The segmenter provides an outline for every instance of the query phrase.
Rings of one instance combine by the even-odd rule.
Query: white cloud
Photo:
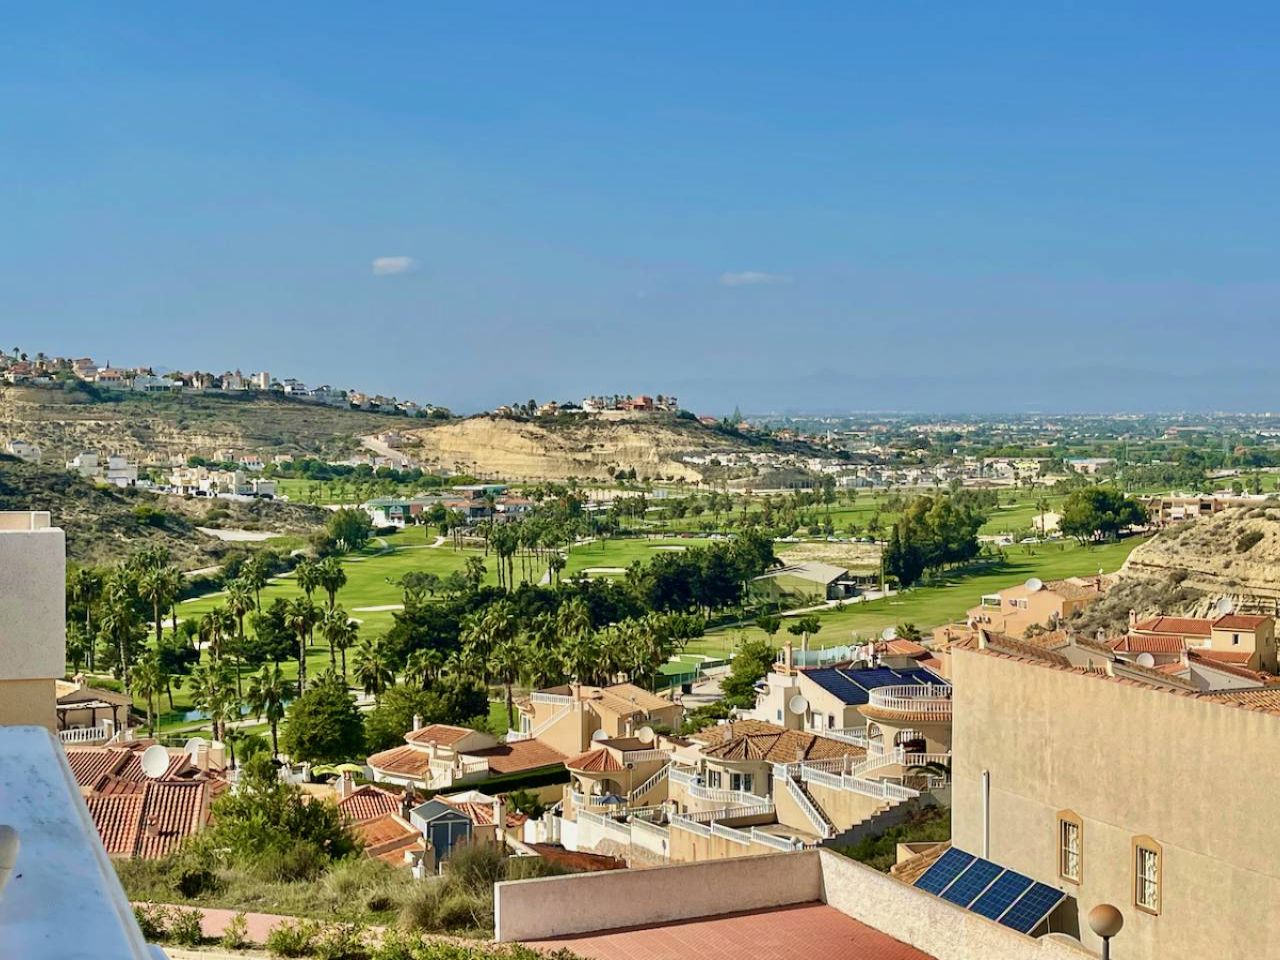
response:
[[[386,256],[375,258],[372,262],[372,273],[376,276],[383,276],[400,274],[412,271],[416,268],[417,262],[410,256]]]
[[[755,271],[742,271],[740,272],[725,272],[720,277],[720,284],[731,287],[757,285],[783,285],[792,283],[792,277],[787,275]]]

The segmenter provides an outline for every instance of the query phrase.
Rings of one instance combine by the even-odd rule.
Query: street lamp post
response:
[[[1110,960],[1110,954],[1109,950],[1110,940],[1120,932],[1124,923],[1124,918],[1119,909],[1112,905],[1103,903],[1096,906],[1091,910],[1088,916],[1088,923],[1093,932],[1103,940],[1102,960]]]

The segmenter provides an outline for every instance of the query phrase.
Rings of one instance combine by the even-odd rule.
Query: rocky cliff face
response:
[[[1208,517],[1170,527],[1133,551],[1121,571],[1126,577],[1171,578],[1212,598],[1226,596],[1240,599],[1247,603],[1252,599],[1267,604],[1280,600],[1280,501],[1269,500],[1257,506],[1236,508]]]
[[[518,480],[608,479],[611,470],[635,470],[638,478],[668,477],[696,481],[702,476],[695,467],[680,460],[680,454],[744,450],[747,445],[685,421],[664,420],[656,418],[610,422],[595,420],[555,421],[553,425],[493,417],[475,417],[408,433],[404,451],[430,465],[478,476]]]

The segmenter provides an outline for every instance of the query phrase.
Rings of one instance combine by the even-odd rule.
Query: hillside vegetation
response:
[[[516,480],[566,480],[570,478],[606,480],[616,472],[634,470],[637,478],[669,478],[696,481],[703,477],[699,467],[683,462],[680,455],[749,452],[759,446],[744,437],[670,415],[656,415],[619,421],[565,417],[526,421],[484,415],[410,431],[406,438],[405,451],[432,466],[479,476]]]
[[[1280,500],[1269,500],[1254,506],[1234,508],[1212,516],[1172,526],[1133,551],[1122,570],[1127,577],[1171,579],[1212,599],[1225,596],[1280,600]]]
[[[408,418],[334,408],[270,395],[172,394],[139,394],[131,392],[13,386],[0,388],[0,436],[38,443],[47,461],[66,461],[85,448],[122,453],[139,462],[195,455],[212,457],[216,451],[227,449],[269,457],[276,454],[306,455],[324,458],[348,456],[360,446],[359,437],[407,424]]]
[[[229,551],[244,548],[201,532],[199,526],[271,531],[283,534],[306,534],[320,527],[329,514],[321,508],[264,501],[248,503],[162,496],[134,489],[124,490],[96,484],[59,469],[36,466],[0,454],[0,510],[11,511],[43,510],[51,512],[53,523],[66,531],[68,559],[79,564],[107,565],[149,546],[165,547],[177,565],[190,569],[214,564]]]

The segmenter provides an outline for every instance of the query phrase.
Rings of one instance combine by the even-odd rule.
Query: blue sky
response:
[[[1056,410],[1277,408],[1273,357],[1280,346],[1279,10],[1259,4],[718,4],[616,4],[58,4],[10,8],[0,40],[0,339],[35,350],[179,367],[259,369],[475,409],[514,399],[570,398],[597,391],[676,393],[697,411],[788,409]]]

